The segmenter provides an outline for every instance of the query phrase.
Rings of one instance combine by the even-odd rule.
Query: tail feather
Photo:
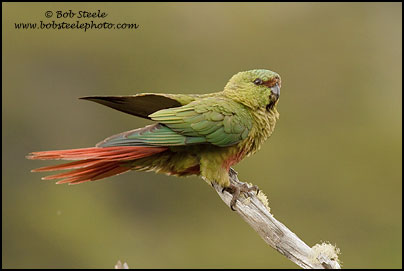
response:
[[[92,165],[97,163],[97,160],[93,159],[88,159],[86,160],[81,160],[73,162],[62,164],[52,166],[48,166],[35,169],[31,170],[31,172],[40,172],[49,171],[62,170],[80,168]],[[35,158],[29,158],[32,159],[37,159]]]
[[[98,161],[89,166],[84,166],[75,170],[70,171],[63,173],[48,176],[41,178],[44,180],[48,180],[72,177],[78,177],[84,175],[88,175],[93,172],[98,170],[99,172],[107,166],[112,165],[119,164],[119,162],[113,161],[109,161],[103,162]],[[81,161],[84,162],[85,164],[85,161]]]
[[[123,160],[128,160],[137,159],[148,156],[151,154],[157,153],[167,149],[168,148],[162,147],[148,147],[128,146],[123,147],[96,147],[76,149],[50,151],[34,152],[27,156],[28,159],[53,160],[63,159],[64,160],[71,160],[96,159],[103,159],[116,160],[114,159]]]
[[[77,184],[88,181],[93,181],[119,174],[123,173],[130,170],[132,168],[128,167],[120,166],[119,162],[113,161],[111,162],[105,162],[105,165],[89,170],[79,174],[76,174],[70,177],[57,182],[57,184],[67,183],[72,184]]]
[[[79,160],[59,165],[42,167],[31,171],[35,172],[50,171],[72,169],[76,169],[68,172],[53,175],[41,178],[44,180],[63,179],[57,182],[57,184],[65,183],[76,184],[88,181],[93,181],[130,171],[131,167],[127,166],[125,162],[142,158],[167,150],[167,147],[144,147],[127,146],[123,147],[97,147],[77,149],[36,152],[31,153],[27,158],[29,159],[50,160],[56,160],[60,159],[65,160]]]

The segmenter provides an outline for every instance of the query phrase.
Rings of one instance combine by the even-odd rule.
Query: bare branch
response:
[[[271,213],[267,204],[265,195],[261,192],[257,195],[253,192],[248,192],[248,197],[244,199],[240,198],[236,204],[236,212],[263,238],[265,242],[299,266],[306,269],[341,269],[338,257],[339,250],[330,244],[326,243],[318,244],[311,248],[301,240],[283,224],[275,219]],[[213,184],[214,188],[224,202],[229,206],[232,196],[229,192],[222,192],[222,187],[217,184]],[[242,184],[238,179],[237,174],[232,168],[229,173],[231,181],[234,185]]]

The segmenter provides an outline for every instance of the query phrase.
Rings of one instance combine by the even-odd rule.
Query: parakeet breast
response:
[[[271,135],[275,127],[276,122],[279,117],[279,114],[275,107],[269,111],[265,109],[260,109],[252,112],[253,118],[255,123],[248,137],[244,141],[240,143],[245,152],[245,156],[249,156],[253,154],[259,150],[262,145]]]

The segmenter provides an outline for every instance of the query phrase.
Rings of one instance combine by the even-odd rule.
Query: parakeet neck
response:
[[[275,106],[269,110],[262,108],[252,111],[251,112],[255,123],[254,128],[251,132],[249,136],[246,140],[245,145],[247,151],[246,156],[252,155],[259,150],[262,145],[271,135],[275,127],[276,122],[279,117],[279,114]]]
[[[232,100],[244,105],[250,109],[255,110],[256,110],[258,106],[256,102],[252,99],[251,95],[248,95],[248,93],[240,92],[229,90],[228,89],[230,88],[226,89],[222,92],[225,97],[232,99]]]

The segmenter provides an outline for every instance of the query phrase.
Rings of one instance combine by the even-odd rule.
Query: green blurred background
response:
[[[42,173],[30,173],[31,169],[51,164],[50,162],[25,160],[25,155],[32,151],[88,147],[111,135],[145,125],[151,122],[76,98],[88,95],[125,95],[144,92],[187,93],[207,93],[221,90],[231,76],[240,71],[258,68],[272,69],[282,76],[282,91],[279,105],[280,119],[271,138],[257,154],[236,166],[240,179],[257,184],[267,195],[274,215],[311,246],[321,241],[329,241],[342,249],[340,257],[345,268],[401,268],[402,261],[402,3],[397,3],[109,3],[3,3],[2,159],[2,268],[112,268],[119,258],[133,268],[298,268],[265,243],[241,218],[226,207],[211,187],[197,177],[179,178],[151,173],[131,172],[102,181],[74,186],[56,185],[51,181],[41,181]],[[44,15],[45,11],[70,10],[105,11],[109,16],[94,22],[137,23],[141,27],[135,30],[15,30],[15,23],[49,21]],[[73,22],[77,19],[55,19],[56,22]]]

